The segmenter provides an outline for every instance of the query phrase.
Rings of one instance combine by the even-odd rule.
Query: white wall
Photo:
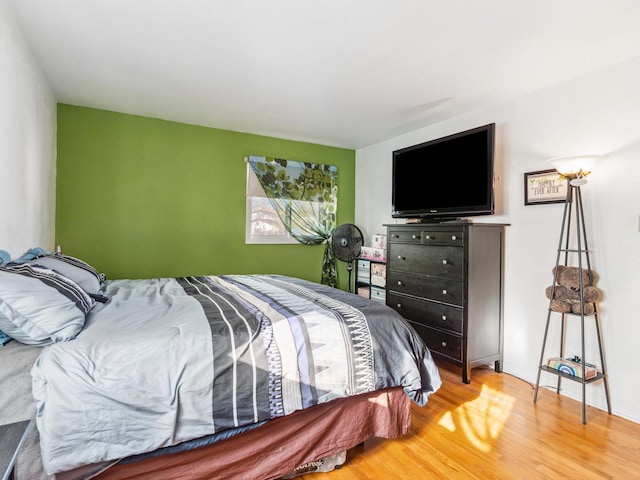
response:
[[[390,216],[391,200],[391,152],[396,149],[492,122],[497,123],[497,162],[498,214],[490,218],[475,217],[476,222],[508,222],[506,240],[505,345],[504,370],[529,382],[535,383],[548,306],[543,290],[552,282],[551,270],[555,262],[563,209],[563,204],[524,206],[523,173],[551,168],[545,160],[553,157],[576,154],[605,154],[607,158],[595,167],[587,186],[582,189],[592,266],[600,275],[598,286],[603,292],[600,314],[613,413],[640,423],[640,384],[636,380],[637,369],[640,364],[640,311],[634,303],[640,291],[640,226],[640,57],[544,89],[485,110],[364,148],[356,151],[356,221],[368,239],[371,234],[384,232],[382,224],[395,222]],[[567,355],[580,354],[578,318],[571,317],[569,321]],[[599,408],[606,408],[602,381],[587,386],[587,402]],[[599,362],[595,346],[596,339],[592,317],[587,320],[587,361]],[[564,380],[562,393],[575,398],[582,398],[579,383]],[[555,377],[544,373],[541,385],[555,385]],[[557,340],[559,320],[552,323],[551,338]],[[554,348],[545,357],[557,355],[557,343],[550,343]]]
[[[12,16],[0,5],[0,203],[2,214],[0,234],[0,249],[7,250],[13,257],[18,256],[30,247],[41,246],[50,249],[54,248],[55,211],[56,101],[31,54]]]

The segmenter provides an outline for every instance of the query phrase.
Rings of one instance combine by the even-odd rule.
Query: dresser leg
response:
[[[462,379],[463,383],[468,384],[470,383],[471,373],[471,369],[469,364],[465,365],[463,365],[462,370]]]
[[[495,372],[500,373],[502,373],[502,361],[500,360],[496,360],[494,366],[494,368]]]

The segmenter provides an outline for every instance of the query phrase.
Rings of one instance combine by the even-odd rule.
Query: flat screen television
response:
[[[494,214],[494,184],[493,180],[495,124],[493,123],[394,151],[393,156],[392,185],[392,218],[417,218],[426,221],[448,220],[470,216]]]

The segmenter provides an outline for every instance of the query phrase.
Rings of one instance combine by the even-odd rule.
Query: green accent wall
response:
[[[215,274],[278,273],[320,282],[324,246],[286,245],[245,245],[245,203],[246,165],[244,158],[250,154],[338,165],[338,224],[353,222],[355,190],[355,151],[320,145],[179,123],[89,108],[59,104],[57,123],[56,243],[66,253],[85,260],[106,274],[109,279],[167,277]],[[346,288],[347,275],[346,266],[338,261],[339,286]]]

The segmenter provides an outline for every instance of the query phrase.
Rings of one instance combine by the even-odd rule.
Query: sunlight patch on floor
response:
[[[483,452],[487,452],[491,450],[492,441],[498,437],[503,429],[515,402],[514,398],[483,384],[480,395],[475,399],[465,403],[453,410],[446,413],[439,421],[439,425],[452,432],[459,431],[463,432],[472,445]]]

